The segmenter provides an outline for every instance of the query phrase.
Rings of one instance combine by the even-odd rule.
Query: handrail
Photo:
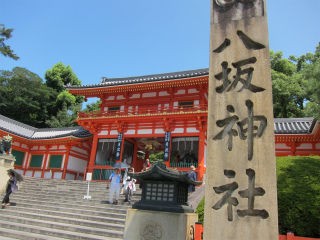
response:
[[[151,105],[153,106],[141,106],[129,108],[124,110],[114,111],[109,111],[109,112],[98,110],[100,111],[93,111],[88,113],[84,112],[79,112],[78,114],[78,118],[84,118],[105,117],[134,116],[145,115],[150,115],[165,114],[163,113],[170,114],[192,113],[199,111],[200,112],[206,112],[207,110],[207,105],[203,106],[199,105],[194,106],[190,106],[178,107],[179,106],[171,107],[166,107],[155,105]]]

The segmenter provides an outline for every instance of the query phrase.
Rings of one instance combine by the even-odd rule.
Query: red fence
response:
[[[319,238],[310,238],[295,236],[294,233],[288,232],[287,235],[279,235],[279,240],[319,240]]]
[[[289,232],[285,235],[279,235],[279,240],[320,240],[320,238],[310,238],[295,236],[294,233]],[[203,225],[200,223],[196,223],[195,226],[195,231],[194,240],[203,240]]]

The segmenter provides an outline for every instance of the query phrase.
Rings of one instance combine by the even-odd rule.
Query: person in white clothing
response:
[[[125,198],[124,202],[128,202],[129,204],[131,203],[131,199],[134,191],[136,191],[136,187],[135,184],[136,180],[131,176],[127,176],[124,186],[124,190]],[[129,173],[133,173],[134,172],[133,168],[130,168],[129,171]]]
[[[110,182],[109,197],[109,203],[112,204],[118,204],[120,194],[121,182],[121,174],[120,169],[116,168],[114,172],[113,171],[109,177]]]

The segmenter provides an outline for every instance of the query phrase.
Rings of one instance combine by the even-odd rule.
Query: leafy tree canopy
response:
[[[5,43],[5,41],[12,37],[12,33],[13,29],[8,29],[2,24],[0,24],[0,53],[5,56],[8,57],[9,57],[15,60],[18,60],[19,58],[13,51],[10,47],[10,46]]]
[[[0,114],[24,123],[37,127],[46,127],[45,122],[48,116],[48,109],[50,98],[54,95],[54,91],[43,83],[41,77],[23,68],[17,67],[10,71],[0,71]]]
[[[274,116],[286,118],[293,117],[315,117],[320,119],[320,43],[316,49],[315,53],[308,53],[299,57],[290,56],[288,59],[284,59],[281,52],[270,52],[270,57],[272,72],[273,94],[274,112]]]
[[[60,62],[56,64],[52,67],[52,68],[46,71],[45,76],[47,86],[57,90],[59,92],[63,92],[61,91],[65,90],[65,86],[70,85],[81,85],[81,82],[77,77],[70,66],[66,66],[62,63]]]
[[[75,125],[75,120],[77,116],[77,112],[80,111],[84,98],[81,96],[75,96],[71,94],[66,90],[65,86],[70,85],[81,85],[81,81],[77,77],[73,71],[70,66],[65,66],[63,63],[59,62],[50,69],[46,71],[45,76],[47,86],[55,90],[56,94],[54,99],[52,99],[51,103],[51,107],[49,108],[50,118],[45,123],[51,127],[56,127],[60,126],[62,127]]]

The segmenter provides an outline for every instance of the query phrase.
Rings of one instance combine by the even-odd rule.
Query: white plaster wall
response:
[[[22,175],[23,175],[23,170],[17,169],[15,169],[15,171]]]
[[[290,146],[285,145],[287,144],[282,143],[279,143],[275,144],[275,146],[276,149],[282,148],[280,149],[289,149],[290,151]]]
[[[68,163],[67,170],[71,170],[79,172],[84,172],[87,166],[87,161],[82,160],[72,156],[70,156],[69,159]]]
[[[52,177],[52,172],[50,171],[46,171],[44,174],[44,178],[49,179]]]
[[[138,134],[152,134],[152,129],[140,129],[142,130],[138,130]]]
[[[146,93],[143,93],[142,96],[143,98],[152,97],[156,97],[157,93],[155,92],[150,92]]]
[[[108,135],[118,135],[118,131],[117,130],[113,130],[109,132],[111,133]]]
[[[165,134],[165,133],[164,129],[155,129],[155,134]]]
[[[194,100],[194,106],[199,106],[199,100]]]
[[[132,129],[133,130],[129,130],[124,134],[129,135],[137,133],[136,132],[136,131]]]
[[[62,172],[55,172],[54,175],[54,179],[61,179],[62,177]]]
[[[189,89],[188,92],[190,94],[194,93],[198,93],[197,89]]]
[[[113,100],[115,100],[115,96],[109,96],[106,100],[108,101]]]
[[[182,90],[177,90],[179,91],[175,94],[178,95],[185,94],[186,92],[186,90],[180,89]]]
[[[40,146],[39,150],[46,150],[46,147],[44,146]]]
[[[118,100],[122,100],[126,98],[122,95],[119,95],[115,98]]]
[[[183,133],[184,132],[184,128],[175,128],[175,130],[171,133]]]
[[[87,156],[87,150],[79,148],[80,147],[73,147],[72,146],[71,151],[75,151],[76,152],[84,155]]]
[[[312,144],[310,143],[305,143],[303,144],[302,144],[295,149],[312,149]]]
[[[316,143],[318,144],[315,144],[315,148],[318,149],[320,149],[320,143]]]
[[[35,171],[34,176],[34,177],[39,178],[41,177],[41,171]]]
[[[168,96],[169,94],[165,91],[161,91],[160,93],[159,91],[159,96]]]
[[[26,171],[25,176],[31,177],[32,175],[32,171]]]
[[[133,94],[131,97],[131,99],[135,99],[140,98],[141,94]]]
[[[21,146],[19,147],[26,149],[29,147],[25,144],[21,144]]]
[[[104,130],[102,131],[97,135],[108,135],[109,132],[106,130]]]
[[[195,128],[187,128],[186,131],[188,133],[198,133],[199,131]]]
[[[75,175],[73,174],[67,173],[66,176],[66,178],[64,179],[69,180],[74,180],[75,179]]]

